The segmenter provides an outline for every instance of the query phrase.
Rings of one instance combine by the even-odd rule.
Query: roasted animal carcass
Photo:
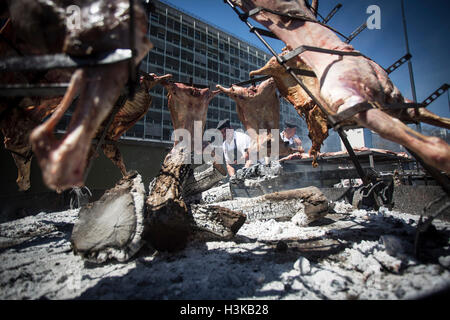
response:
[[[364,56],[342,55],[311,51],[306,51],[300,55],[301,59],[312,69],[320,81],[320,96],[334,113],[341,112],[360,103],[371,103],[375,108],[357,114],[352,118],[360,125],[366,127],[376,132],[382,137],[403,145],[415,153],[430,165],[446,172],[450,172],[450,146],[441,139],[422,135],[413,130],[399,120],[392,118],[390,111],[383,111],[378,108],[397,103],[403,103],[407,101],[389,79],[385,70],[373,61]],[[333,31],[317,22],[315,15],[304,0],[231,0],[246,12],[257,7],[269,9],[272,13],[264,10],[259,12],[252,17],[270,30],[289,47],[296,48],[303,45],[347,52],[357,52],[352,46],[341,41]],[[406,113],[416,113],[416,111],[410,110]],[[282,16],[273,12],[286,14]],[[300,18],[291,18],[295,16]]]
[[[198,138],[202,141],[202,136],[197,137],[198,134],[202,135],[206,123],[206,119],[209,102],[221,91],[218,90],[212,91],[208,88],[201,89],[180,83],[164,81],[160,83],[167,89],[168,104],[168,108],[170,112],[172,123],[175,130],[175,139],[177,144],[179,136],[178,135],[177,130],[182,129],[187,130],[191,138],[191,151],[194,147],[194,138]],[[195,132],[195,122],[199,123],[198,132]],[[196,152],[202,150],[195,150]]]
[[[4,138],[4,145],[6,150],[10,151],[18,170],[18,177],[16,181],[20,191],[26,191],[31,187],[30,180],[31,161],[33,155],[31,145],[29,141],[30,132],[37,126],[42,123],[43,119],[53,112],[62,98],[54,98],[52,99],[46,99],[39,105],[35,105],[23,107],[11,108],[7,109],[1,117],[0,124],[0,128]]]
[[[328,137],[327,117],[321,110],[312,100],[311,98],[301,87],[285,70],[277,61],[275,57],[272,57],[265,66],[258,70],[250,71],[250,76],[259,75],[269,75],[273,78],[280,93],[286,100],[292,104],[297,111],[299,115],[305,119],[308,129],[310,138],[312,142],[312,146],[308,153],[313,157],[313,165],[315,168],[318,164],[316,159],[324,140]],[[315,76],[298,75],[306,86],[317,96],[319,95],[319,87],[318,80]],[[299,59],[293,59],[288,62],[288,66],[294,69],[301,69],[309,71],[312,70],[308,67]],[[283,54],[287,53],[286,50]]]
[[[128,173],[124,161],[116,143],[121,136],[141,119],[145,116],[151,105],[152,99],[149,91],[155,86],[162,81],[172,77],[172,75],[157,76],[156,74],[146,74],[140,77],[140,84],[139,88],[132,99],[128,99],[115,115],[111,123],[105,136],[105,141],[101,146],[104,153],[120,170],[124,178]],[[97,131],[96,138],[99,139],[105,129],[107,120],[105,120]],[[94,150],[90,150],[93,157]]]
[[[129,76],[129,61],[107,65],[77,69],[72,75],[69,88],[57,109],[45,123],[34,129],[30,136],[33,149],[42,170],[44,181],[48,187],[60,191],[83,184],[84,173],[91,142],[99,127],[111,110]],[[94,56],[130,46],[130,34],[129,1],[125,0],[106,1],[102,0],[92,1],[82,0],[69,2],[62,0],[15,0],[9,2],[9,13],[17,36],[33,49],[21,52],[27,54],[44,54],[60,52],[79,57]],[[135,58],[134,64],[138,63],[153,46],[146,37],[147,23],[146,14],[138,3],[133,7],[135,20],[134,40]],[[78,93],[78,102],[67,131],[62,139],[58,140],[54,137],[53,130],[71,104]],[[81,19],[80,24],[66,24],[66,8],[68,4],[80,7]]]
[[[230,88],[225,88],[219,85],[216,86],[236,102],[236,109],[239,119],[243,124],[252,141],[252,146],[249,152],[256,152],[260,155],[272,156],[272,146],[280,146],[276,153],[283,156],[300,151],[286,147],[280,139],[279,130],[275,136],[272,135],[271,129],[279,129],[280,115],[280,108],[279,99],[276,92],[275,82],[271,79],[267,79],[257,86],[244,87],[234,86]]]

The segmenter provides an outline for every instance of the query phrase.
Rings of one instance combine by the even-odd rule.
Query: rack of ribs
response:
[[[436,137],[425,136],[413,130],[399,120],[392,117],[392,112],[379,110],[386,106],[408,102],[390,80],[385,70],[372,60],[362,55],[351,55],[358,52],[350,45],[345,43],[331,30],[318,22],[314,14],[310,9],[306,1],[302,0],[230,0],[245,12],[260,7],[273,11],[262,10],[256,13],[253,18],[271,31],[290,48],[297,48],[301,46],[307,46],[344,52],[351,54],[332,54],[308,50],[300,54],[301,59],[313,70],[320,82],[320,97],[334,113],[340,113],[361,103],[368,103],[376,108],[358,113],[351,118],[361,126],[368,128],[374,131],[384,138],[403,145],[416,154],[427,164],[445,172],[450,172],[450,146],[444,141]]]
[[[277,61],[275,57],[272,57],[265,66],[260,69],[250,72],[250,76],[261,75],[271,75],[280,93],[286,100],[292,104],[298,113],[306,122],[308,129],[310,138],[312,142],[312,146],[308,153],[314,158],[312,163],[314,167],[318,167],[317,159],[321,146],[328,135],[327,117],[311,98],[301,87],[285,70]],[[304,75],[298,75],[306,86],[317,96],[319,89],[318,78]],[[301,59],[292,59],[288,61],[288,66],[294,69],[311,71],[311,69],[302,62]],[[282,55],[288,53],[285,50]]]
[[[193,139],[195,135],[202,134],[206,123],[207,112],[209,103],[214,97],[221,92],[218,90],[212,91],[208,88],[200,89],[186,84],[166,81],[163,81],[162,84],[168,92],[167,94],[168,100],[168,108],[170,112],[172,123],[175,130],[183,129],[187,131]],[[194,132],[194,126],[195,122],[201,122],[201,132]],[[177,131],[175,131],[175,139],[177,144],[178,140]],[[192,139],[191,144],[191,151],[195,147]]]
[[[59,192],[74,187],[84,185],[84,174],[91,143],[99,127],[112,109],[129,77],[130,64],[128,60],[112,64],[78,68],[72,74],[69,86],[60,104],[49,119],[32,131],[30,139],[34,153],[41,168],[44,182],[50,188]],[[70,4],[79,5],[82,20],[79,25],[66,23],[65,0],[41,0],[33,1],[19,0],[8,2],[9,14],[17,36],[30,45],[31,49],[22,51],[24,55],[63,53],[73,57],[93,57],[120,49],[132,42],[130,36],[130,8],[128,0],[99,1],[75,1]],[[134,14],[134,59],[133,64],[137,65],[153,46],[145,35],[148,25],[146,14],[140,4],[135,4],[132,9]],[[59,140],[55,137],[53,131],[77,95],[79,95],[76,107],[65,135]],[[52,39],[58,39],[57,43]]]
[[[10,108],[5,111],[0,120],[0,129],[4,137],[4,145],[6,150],[10,151],[14,161],[18,170],[18,177],[16,181],[20,191],[24,191],[29,190],[31,186],[30,179],[31,162],[33,153],[29,140],[29,136],[32,130],[41,123],[47,116],[53,112],[62,98],[58,97],[49,99],[42,100],[39,105],[24,106],[20,106],[16,108]],[[39,101],[33,101],[34,104]]]
[[[217,88],[234,100],[236,103],[236,109],[239,119],[243,124],[252,141],[252,146],[249,153],[256,152],[260,155],[272,155],[272,146],[279,146],[278,155],[283,156],[301,151],[286,147],[284,143],[280,141],[279,133],[275,136],[272,135],[271,129],[279,129],[280,115],[280,110],[279,99],[276,92],[275,82],[271,79],[267,79],[258,85],[253,85],[247,88],[233,85],[230,89],[217,85]]]
[[[121,136],[128,130],[136,124],[139,120],[143,118],[151,106],[152,98],[149,92],[151,89],[162,81],[173,76],[169,74],[162,76],[158,76],[155,74],[145,74],[140,77],[140,84],[139,88],[135,93],[133,99],[127,99],[125,103],[118,111],[115,115],[111,123],[105,136],[105,142],[101,146],[104,153],[120,170],[123,176],[127,176],[128,173],[121,154],[116,143]],[[97,131],[96,138],[98,139],[105,129],[107,121],[104,121]],[[92,147],[91,151],[91,155],[88,159],[95,155]]]

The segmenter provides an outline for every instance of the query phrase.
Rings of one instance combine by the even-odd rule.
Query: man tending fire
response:
[[[252,163],[249,158],[249,154],[248,150],[251,145],[251,141],[250,137],[246,134],[241,132],[236,131],[231,127],[229,119],[225,119],[218,124],[217,129],[221,131],[224,142],[223,143],[223,149],[226,165],[227,171],[230,177],[234,177],[236,170],[243,167],[248,168]]]
[[[295,124],[291,122],[287,121],[285,123],[285,128],[280,134],[282,141],[286,143],[291,148],[298,149],[299,152],[304,152],[304,150],[302,147],[302,142],[298,135],[296,134],[296,130],[297,128]]]

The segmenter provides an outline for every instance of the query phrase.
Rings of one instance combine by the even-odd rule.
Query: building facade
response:
[[[175,81],[204,85],[215,89],[216,84],[220,84],[226,87],[249,79],[249,72],[264,66],[272,55],[210,24],[195,16],[164,2],[153,0],[156,9],[149,14],[149,27],[148,36],[154,47],[144,59],[141,64],[142,71],[159,75],[172,74]],[[126,133],[124,137],[153,140],[170,141],[173,129],[168,108],[167,93],[163,87],[158,85],[151,90],[152,100],[152,105],[145,117]],[[243,128],[237,116],[235,102],[225,95],[220,94],[211,101],[208,109],[206,129],[215,128],[220,120],[230,118],[233,128]],[[300,117],[291,105],[280,98],[280,114],[281,124],[286,120],[294,121],[301,125]]]

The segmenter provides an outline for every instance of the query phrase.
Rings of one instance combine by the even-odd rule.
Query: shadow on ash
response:
[[[422,238],[420,261],[414,257],[414,239],[419,216],[381,207],[377,210],[358,209],[343,201],[330,201],[316,186],[261,194],[251,197],[237,197],[233,190],[237,185],[226,181],[222,167],[212,164],[195,167],[184,165],[178,153],[172,151],[166,158],[160,172],[146,191],[139,173],[132,172],[95,202],[78,209],[40,214],[0,224],[0,298],[5,299],[312,299],[417,299],[448,291],[450,284],[450,222],[438,219]]]

